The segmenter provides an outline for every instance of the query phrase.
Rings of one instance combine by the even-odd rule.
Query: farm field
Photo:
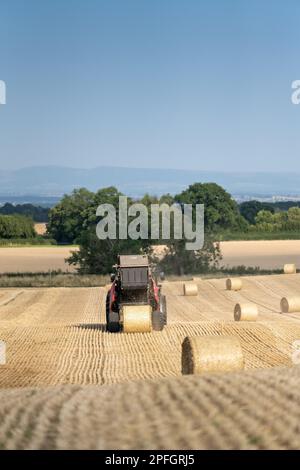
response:
[[[223,255],[223,259],[220,265],[232,267],[240,265],[244,265],[248,267],[259,267],[262,269],[281,269],[284,264],[291,262],[296,263],[297,267],[300,268],[300,240],[257,240],[253,241],[231,241],[221,242],[221,250]]]
[[[296,262],[298,268],[300,268],[300,240],[274,240],[270,241],[229,241],[221,242],[221,250],[223,255],[223,259],[220,265],[232,267],[242,265],[255,267],[258,266],[263,269],[281,269],[285,263]],[[58,270],[74,272],[74,268],[66,263],[65,260],[77,247],[61,246],[35,246],[33,247],[0,247],[0,273],[15,272],[37,272],[53,270]]]
[[[67,272],[74,272],[74,268],[65,262],[65,259],[69,257],[72,251],[76,250],[76,247],[64,246],[35,246],[29,247],[23,246],[25,247],[0,247],[0,273],[25,272],[42,272],[51,270],[53,271],[61,270]]]
[[[292,448],[300,446],[300,438],[297,430],[300,414],[299,400],[300,370],[292,364],[292,342],[300,338],[300,314],[281,314],[279,307],[281,297],[298,294],[300,284],[300,275],[243,277],[243,290],[237,292],[225,291],[225,279],[197,280],[199,295],[195,297],[184,297],[182,282],[164,283],[163,290],[167,297],[169,321],[163,332],[131,334],[110,334],[105,331],[105,288],[0,289],[0,338],[7,344],[7,364],[0,367],[0,447],[5,448],[235,448]],[[181,377],[181,343],[186,336],[207,335],[234,335],[239,338],[245,359],[245,372],[236,373]],[[233,322],[233,307],[238,302],[255,302],[260,308],[259,322]]]

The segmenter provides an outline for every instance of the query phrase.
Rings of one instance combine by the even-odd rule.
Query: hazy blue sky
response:
[[[218,170],[285,170],[300,171],[300,107],[291,104],[291,82],[300,78],[300,0],[4,0],[0,1],[0,79],[7,83],[7,104],[0,107],[0,169],[18,168],[23,166],[55,164],[78,167],[91,167],[105,164],[112,165]]]

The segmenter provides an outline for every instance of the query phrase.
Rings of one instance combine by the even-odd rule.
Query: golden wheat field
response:
[[[105,331],[105,288],[0,289],[0,339],[7,343],[7,364],[0,367],[0,448],[95,448],[144,449],[185,448],[295,448],[300,446],[298,427],[300,415],[300,369],[292,364],[293,342],[300,338],[300,314],[280,314],[280,297],[297,295],[300,288],[300,275],[243,277],[243,290],[236,292],[225,290],[225,279],[197,280],[199,295],[190,297],[183,296],[183,282],[164,282],[163,290],[167,297],[168,311],[168,326],[161,332],[129,334],[112,334]],[[188,376],[181,376],[181,344],[185,337],[195,335],[233,335],[239,338],[245,359],[245,371],[235,373]],[[233,309],[237,302],[255,302],[259,308],[258,322],[233,322]]]
[[[65,261],[77,247],[51,246],[21,246],[19,247],[0,247],[0,273],[37,272],[57,271],[60,270],[66,272],[74,272],[75,268],[71,266]]]
[[[255,267],[259,265],[261,269],[281,269],[284,264],[296,261],[297,267],[300,267],[300,240],[274,240],[268,241],[261,240],[257,241],[229,241],[221,242],[220,246],[223,257],[221,264],[225,266],[233,267],[242,265]],[[20,247],[0,247],[0,273],[15,272],[39,272],[53,270],[60,270],[66,272],[74,272],[75,268],[66,263],[65,259],[69,257],[72,251],[76,251],[78,247],[58,246],[22,246]],[[165,246],[157,246],[154,251],[159,258],[161,256]]]
[[[262,269],[281,269],[283,265],[290,262],[290,260],[296,261],[297,267],[300,267],[300,240],[248,240],[246,241],[229,241],[221,242],[220,246],[223,257],[222,265],[232,267],[242,265],[253,267],[259,266]]]

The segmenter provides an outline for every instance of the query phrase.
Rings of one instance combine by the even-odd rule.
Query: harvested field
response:
[[[72,251],[76,250],[76,247],[52,246],[39,246],[27,247],[0,247],[0,273],[25,272],[25,273],[36,272],[58,271],[59,270],[66,272],[72,272],[76,269],[65,262],[65,259],[69,257]]]
[[[0,391],[0,448],[5,449],[187,449],[300,449],[299,423],[300,417],[300,367],[289,369],[276,369],[229,374],[219,374],[201,377],[195,376],[103,386],[61,386],[46,388],[29,388]]]
[[[300,240],[276,240],[272,241],[227,241],[221,243],[221,250],[223,255],[222,266],[233,267],[243,265],[250,267],[259,267],[262,269],[283,269],[284,264],[295,263],[300,269]],[[70,256],[70,252],[76,250],[78,247],[48,246],[34,246],[32,247],[0,247],[0,273],[15,272],[39,272],[53,270],[59,270],[73,272],[74,268],[69,266],[64,259]],[[162,255],[164,247],[159,245],[155,251],[158,256]]]
[[[0,367],[0,443],[3,448],[179,448],[268,448],[274,446],[290,448],[300,444],[297,432],[292,434],[300,413],[297,402],[300,380],[300,373],[292,364],[292,342],[300,338],[300,313],[280,314],[280,301],[283,296],[296,296],[300,286],[300,275],[277,275],[271,276],[244,277],[242,291],[226,291],[225,279],[196,280],[199,296],[183,296],[183,282],[164,283],[163,290],[167,297],[169,323],[163,332],[128,334],[110,334],[105,331],[105,304],[106,288],[0,289],[0,339],[7,343],[7,364]],[[245,372],[198,377],[181,377],[181,345],[185,336],[227,335],[239,338],[245,360]],[[257,322],[233,322],[233,313],[236,303],[258,303],[259,314]],[[274,407],[273,415],[269,417],[265,406]],[[17,433],[7,433],[13,422]],[[117,420],[111,420],[112,409],[116,410]],[[258,390],[264,399],[254,400]],[[282,426],[283,417],[287,425]]]
[[[220,246],[223,257],[222,264],[224,266],[233,267],[243,265],[249,267],[259,267],[262,269],[283,269],[284,264],[295,263],[298,269],[300,266],[300,240],[269,240],[267,241],[261,240],[255,241],[229,241],[221,242]]]

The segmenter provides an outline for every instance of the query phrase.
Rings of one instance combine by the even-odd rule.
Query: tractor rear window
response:
[[[122,287],[125,288],[130,289],[130,288],[134,289],[147,287],[148,283],[148,268],[146,267],[132,267],[128,268],[122,268],[121,273]]]

